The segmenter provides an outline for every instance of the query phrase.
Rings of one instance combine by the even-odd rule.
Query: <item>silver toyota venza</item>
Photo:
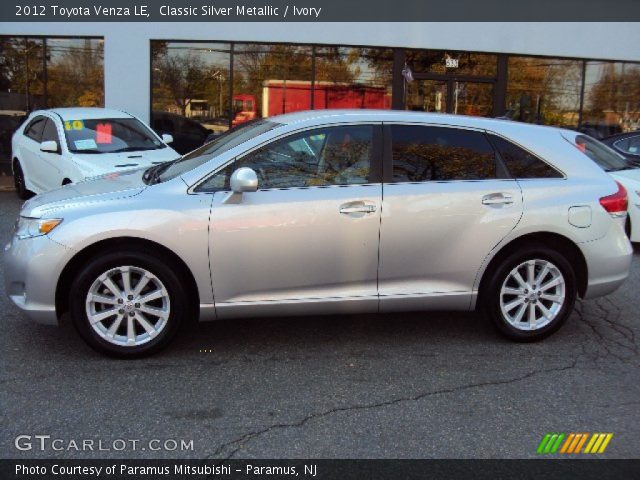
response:
[[[149,354],[168,344],[181,325],[191,319],[211,320],[245,316],[482,309],[508,338],[523,341],[540,339],[557,330],[571,313],[577,296],[592,298],[613,292],[628,276],[632,250],[624,231],[627,192],[595,164],[571,140],[576,136],[560,129],[472,117],[386,111],[323,111],[291,113],[242,125],[176,161],[133,172],[107,175],[39,195],[24,203],[12,241],[5,248],[6,290],[15,304],[36,320],[51,324],[68,311],[79,333],[92,347],[111,355],[133,357]]]

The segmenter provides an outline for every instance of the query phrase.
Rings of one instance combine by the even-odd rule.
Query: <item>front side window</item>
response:
[[[28,137],[38,142],[40,142],[43,130],[45,125],[46,117],[40,116],[34,119],[26,128],[24,133]]]
[[[198,190],[211,191],[229,188],[229,179],[234,170],[243,167],[250,167],[257,173],[260,189],[270,189],[363,184],[370,183],[374,127],[369,125],[339,126],[310,130],[275,141],[241,158],[205,182]]]
[[[148,128],[135,118],[112,118],[110,119],[83,119],[67,120],[63,122],[68,147],[71,152],[78,153],[91,153],[98,154],[161,149],[166,147]]]
[[[518,179],[547,178],[563,178],[562,174],[531,153],[503,138],[492,134],[490,138],[498,151],[507,169],[512,177]]]
[[[56,125],[54,121],[50,119],[48,119],[45,126],[43,131],[41,140],[42,142],[49,141],[55,141],[60,148],[60,145]]]
[[[493,179],[497,177],[497,165],[494,151],[483,132],[453,128],[431,126],[393,125],[391,129],[392,140],[393,182],[410,182]]]
[[[635,155],[640,155],[640,135],[625,138],[617,141],[613,144],[615,148],[622,152]]]

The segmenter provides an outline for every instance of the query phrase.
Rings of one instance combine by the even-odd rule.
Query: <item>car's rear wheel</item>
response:
[[[185,306],[187,296],[183,287],[184,283],[172,269],[151,255],[140,252],[111,252],[90,262],[78,275],[72,285],[69,302],[74,324],[85,341],[97,351],[122,358],[134,358],[152,354],[164,347],[174,338],[187,310]]]
[[[542,339],[559,329],[567,319],[573,309],[577,293],[575,274],[570,264],[562,254],[543,245],[531,245],[512,253],[502,260],[492,273],[487,287],[483,295],[486,310],[499,330],[506,336],[517,341],[533,341]]]
[[[16,193],[19,198],[25,200],[31,196],[31,192],[26,188],[25,180],[23,171],[19,161],[14,159],[13,171],[14,177],[14,184]]]

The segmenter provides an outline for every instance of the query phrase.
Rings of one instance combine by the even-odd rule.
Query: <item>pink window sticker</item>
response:
[[[96,144],[112,144],[112,125],[109,123],[99,123],[96,127]]]

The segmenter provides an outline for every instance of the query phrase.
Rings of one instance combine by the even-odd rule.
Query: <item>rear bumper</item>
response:
[[[69,249],[57,243],[45,236],[19,240],[14,237],[10,243],[5,246],[4,253],[4,263],[5,289],[9,297],[17,307],[24,311],[27,316],[39,323],[56,325],[58,321],[56,313],[55,302],[56,285],[61,272],[73,252]]]
[[[616,222],[612,222],[612,226],[605,236],[596,240],[578,244],[587,262],[588,274],[588,282],[584,299],[590,299],[606,295],[613,292],[623,284],[629,274],[633,253],[632,247],[621,225]]]

